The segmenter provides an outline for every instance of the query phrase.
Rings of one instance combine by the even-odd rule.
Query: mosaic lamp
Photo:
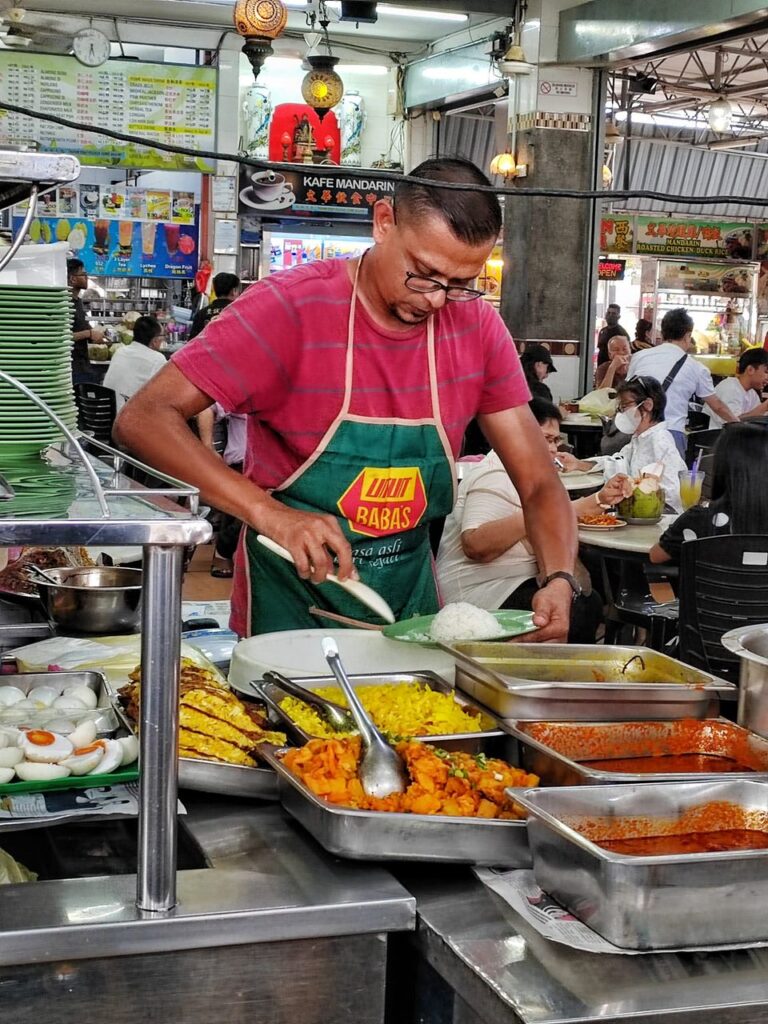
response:
[[[272,54],[272,42],[283,32],[287,23],[288,11],[282,0],[237,0],[233,13],[234,24],[238,33],[245,38],[243,50],[252,66],[254,76],[256,80],[267,57]]]

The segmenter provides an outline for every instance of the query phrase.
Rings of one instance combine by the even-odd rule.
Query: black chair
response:
[[[78,426],[84,432],[92,435],[96,440],[106,443],[111,444],[112,429],[116,415],[116,403],[115,392],[111,389],[98,384],[86,383],[75,384],[75,399],[78,410]]]
[[[723,634],[733,628],[768,622],[768,535],[721,535],[687,542],[682,545],[680,571],[679,655],[681,660],[732,682],[739,682],[739,659],[724,648],[720,642]]]
[[[721,428],[716,429],[694,430],[687,434],[686,463],[691,468],[700,448],[701,449],[708,450],[713,448],[721,433]]]

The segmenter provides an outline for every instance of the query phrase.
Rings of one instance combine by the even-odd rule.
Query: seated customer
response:
[[[520,499],[498,456],[492,450],[460,484],[456,505],[446,520],[437,556],[436,567],[438,588],[445,602],[465,601],[488,610],[501,608],[530,609],[532,599],[538,589],[536,578],[539,570],[534,553],[526,538],[526,527]],[[587,592],[574,600],[569,637],[569,642],[594,642],[597,627],[602,617],[602,601],[591,589],[588,574],[577,566],[580,582]],[[560,431],[561,414],[553,404],[535,397],[529,405],[541,428],[553,457],[561,457],[557,450]],[[571,502],[575,514],[595,513],[619,499],[623,493],[623,480],[616,478],[607,483],[599,493]]]
[[[531,393],[534,398],[541,398],[551,403],[553,399],[552,393],[545,381],[548,374],[557,372],[549,349],[545,345],[535,344],[525,348],[520,357],[520,361]]]
[[[607,348],[610,361],[600,364],[597,368],[595,378],[595,389],[616,388],[625,381],[631,357],[630,341],[623,335],[617,335],[609,340]]]
[[[559,457],[566,470],[580,469],[586,471],[602,469],[607,479],[618,473],[638,479],[646,467],[656,463],[662,467],[661,484],[665,491],[666,505],[676,512],[683,511],[679,490],[679,472],[686,469],[686,464],[678,452],[675,440],[664,422],[665,394],[660,384],[652,377],[635,377],[618,387],[618,409],[614,421],[618,431],[632,435],[629,442],[615,455],[597,456],[589,460],[579,460],[567,453],[561,453]]]
[[[752,348],[745,351],[739,358],[736,376],[725,379],[715,387],[715,394],[731,411],[739,420],[768,415],[768,400],[762,401],[762,394],[768,384],[768,352],[761,348]],[[717,429],[723,426],[723,419],[707,406],[710,429]]]
[[[681,546],[686,541],[723,534],[768,534],[768,439],[764,428],[755,424],[742,423],[727,426],[718,438],[714,452],[711,500],[708,506],[694,506],[679,516],[663,534],[650,553],[651,562],[659,564],[668,562],[679,563]]]
[[[142,316],[137,319],[134,325],[134,338],[132,343],[117,350],[112,358],[104,379],[104,386],[115,390],[117,411],[167,363],[165,357],[158,351],[163,341],[162,327],[154,317]]]

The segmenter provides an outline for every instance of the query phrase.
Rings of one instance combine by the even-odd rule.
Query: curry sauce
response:
[[[600,841],[595,844],[609,851],[630,856],[661,856],[721,852],[732,852],[741,850],[768,849],[768,833],[762,831],[747,829],[729,829],[710,832],[699,832],[677,835],[663,835],[620,838]]]

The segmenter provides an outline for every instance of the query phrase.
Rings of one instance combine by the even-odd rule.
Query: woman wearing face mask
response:
[[[558,457],[566,470],[579,469],[586,471],[602,469],[607,479],[623,473],[631,478],[638,478],[646,467],[653,463],[659,463],[663,469],[661,484],[665,492],[667,506],[676,512],[682,511],[679,489],[679,472],[687,467],[678,451],[673,437],[664,422],[666,396],[660,384],[652,377],[636,377],[625,382],[617,388],[618,406],[614,422],[620,432],[632,435],[629,443],[614,455],[596,457],[586,462],[566,453],[560,453]],[[628,496],[633,491],[628,480]]]

